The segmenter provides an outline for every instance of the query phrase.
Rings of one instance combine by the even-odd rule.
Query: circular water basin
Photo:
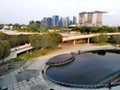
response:
[[[63,65],[59,66],[50,66],[46,71],[46,77],[50,80],[58,84],[64,85],[66,86],[83,87],[91,87],[104,86],[104,84],[109,84],[113,81],[110,81],[109,78],[110,78],[114,76],[119,73],[120,73],[120,51],[118,50],[94,50],[96,51],[91,51],[85,52],[78,54],[74,55],[75,59],[73,62]],[[108,78],[108,82],[104,82],[104,81],[107,80]],[[105,83],[102,83],[103,82]]]

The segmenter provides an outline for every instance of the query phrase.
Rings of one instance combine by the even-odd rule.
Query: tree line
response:
[[[9,23],[11,24],[8,24],[8,26],[13,26],[12,30],[17,30],[23,32],[40,32],[41,33],[49,31],[48,30],[48,28],[44,26],[41,26],[41,22],[39,21],[32,21],[34,20],[30,21],[28,25],[24,25],[24,24],[21,25],[17,23],[13,24]],[[2,27],[3,27],[3,26],[2,25]]]
[[[96,33],[100,32],[98,33],[109,32],[120,32],[120,27],[113,27],[105,26],[97,27],[83,26],[69,27],[62,27],[58,26],[56,27],[52,26],[46,27],[41,25],[41,21],[36,21],[32,20],[28,22],[30,23],[27,25],[21,24],[23,25],[17,24],[19,23],[11,24],[11,23],[7,25],[9,26],[13,26],[12,30],[16,30],[24,32],[26,31],[29,32],[38,32],[43,33],[44,32],[48,32],[48,29],[52,29],[57,30],[55,29],[59,30],[67,28],[68,30],[70,28],[78,32],[85,33]],[[0,27],[1,30],[4,25],[2,24],[1,24]]]
[[[99,44],[104,43],[108,43],[106,42],[113,43],[120,44],[120,35],[116,35],[108,36],[107,34],[103,34],[103,33],[99,35],[97,35],[94,37],[93,37],[90,39],[91,43],[101,43]]]
[[[103,26],[101,27],[90,27],[86,26],[83,26],[79,27],[69,27],[76,31],[82,33],[105,33],[118,32],[120,31],[120,28],[114,27]]]
[[[30,43],[35,49],[42,49],[40,48],[44,49],[49,48],[53,48],[59,45],[62,41],[62,37],[59,33],[55,32],[49,32],[41,34],[36,34],[26,35],[20,34],[22,35],[8,35],[4,33],[0,32],[0,59],[4,59],[5,57],[9,56],[10,52],[10,50],[11,48],[23,45],[26,43]]]

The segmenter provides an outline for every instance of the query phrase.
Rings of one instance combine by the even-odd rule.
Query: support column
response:
[[[87,42],[89,45],[90,41],[90,38],[88,38]]]
[[[75,39],[73,42],[73,45],[77,44],[76,43]]]

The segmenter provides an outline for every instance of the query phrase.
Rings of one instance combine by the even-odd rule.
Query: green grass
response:
[[[113,44],[109,43],[105,42],[107,43],[91,43],[94,45],[104,46],[105,45],[111,45]]]
[[[9,63],[12,62],[17,62],[23,60],[31,60],[35,58],[43,56],[51,53],[59,49],[57,48],[51,48],[53,49],[48,49],[40,50],[42,49],[38,50],[34,50],[30,52],[25,53],[20,55],[16,58],[11,59],[9,62]]]

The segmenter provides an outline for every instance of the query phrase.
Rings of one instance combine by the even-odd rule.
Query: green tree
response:
[[[42,36],[42,47],[43,49],[50,48],[52,41],[52,37],[51,39],[50,34],[46,33],[45,32]]]
[[[59,45],[62,41],[62,35],[57,32],[51,32],[49,33],[52,40],[51,47],[55,47]]]
[[[24,45],[25,43],[29,43],[29,40],[28,35],[20,34],[22,35],[18,35],[18,42],[17,40],[18,44],[19,45]]]
[[[91,40],[92,43],[99,43],[99,36],[94,36],[96,37],[92,37]]]
[[[25,28],[20,28],[20,30],[18,31],[25,32],[27,32],[25,31],[30,32],[30,28],[28,27],[23,27]]]
[[[112,36],[110,37],[110,41],[113,43],[120,43],[120,35],[116,36]]]
[[[42,35],[38,34],[34,34],[29,36],[29,40],[32,46],[36,49],[38,49],[42,47]]]
[[[50,32],[52,33],[43,33],[42,35],[38,34],[30,35],[29,38],[31,45],[36,49],[43,48],[41,49],[52,48],[58,46],[62,41],[62,37],[59,33],[55,32]]]
[[[0,53],[1,51],[0,55],[0,59],[2,59],[3,64],[4,62],[4,58],[8,56],[9,56],[10,52],[10,46],[8,41],[4,40],[0,40],[0,46],[1,50]]]
[[[30,31],[34,32],[38,32],[38,30],[40,27],[41,26],[41,22],[39,21],[32,21],[34,20],[30,21],[28,26],[30,29]]]
[[[4,28],[2,27],[4,26],[0,26],[0,29]]]
[[[7,38],[7,34],[3,33],[4,32],[0,32],[0,39],[2,40],[6,40]]]
[[[14,23],[12,30],[20,30],[20,26],[21,28],[20,24],[16,23],[15,25]]]
[[[34,22],[36,23],[36,27],[39,28],[40,28],[41,24],[41,22],[39,21]]]
[[[10,45],[11,48],[13,48],[17,46],[18,44],[18,35],[10,35],[8,41]]]
[[[99,43],[106,43],[108,41],[108,37],[107,34],[100,34],[99,37]]]
[[[43,26],[39,28],[38,31],[38,32],[43,33],[44,32],[48,32],[48,28],[47,27],[43,27]]]
[[[34,24],[35,23],[32,19],[29,23],[30,24]]]

